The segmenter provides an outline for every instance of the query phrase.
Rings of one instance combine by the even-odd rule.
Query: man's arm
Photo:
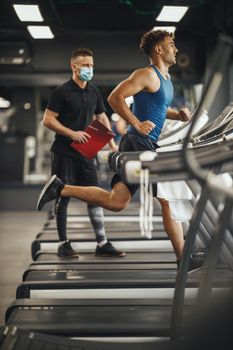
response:
[[[111,130],[111,126],[108,118],[106,114],[104,112],[96,115],[95,116],[96,118],[109,129]],[[109,142],[110,149],[114,152],[118,151],[118,147],[115,143],[114,139],[111,139]]]
[[[80,143],[86,143],[90,137],[86,132],[82,131],[75,131],[62,125],[58,120],[57,118],[59,114],[59,113],[53,111],[48,109],[46,109],[43,117],[43,121],[42,121],[44,126],[58,134],[63,135],[70,138],[71,140],[76,141]]]
[[[191,120],[191,113],[189,109],[185,107],[180,109],[181,110],[177,111],[176,110],[169,107],[167,111],[167,119],[178,120],[185,122]]]
[[[136,116],[132,112],[125,102],[125,97],[133,96],[137,93],[143,90],[147,90],[151,82],[151,75],[154,73],[147,69],[139,69],[132,74],[129,78],[119,84],[112,92],[108,97],[108,101],[111,106],[115,112],[121,116],[125,121],[131,125],[140,133],[147,135],[156,125],[150,121],[140,122]]]

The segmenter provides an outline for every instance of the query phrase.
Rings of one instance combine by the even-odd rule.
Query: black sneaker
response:
[[[46,203],[58,198],[62,189],[64,188],[64,183],[55,175],[53,175],[46,185],[44,187],[40,194],[37,204],[37,210],[40,211]]]
[[[75,257],[78,258],[79,256],[79,254],[71,247],[71,243],[67,240],[67,241],[59,245],[57,254],[59,257],[66,258],[71,258]]]
[[[121,257],[125,256],[125,252],[118,250],[114,247],[110,241],[106,241],[108,242],[101,247],[97,245],[95,253],[96,256],[109,257]]]
[[[190,272],[198,269],[202,267],[203,265],[206,254],[206,252],[202,251],[195,251],[191,253],[189,261],[189,265],[188,272]],[[177,266],[179,269],[180,261],[180,260],[177,260]]]

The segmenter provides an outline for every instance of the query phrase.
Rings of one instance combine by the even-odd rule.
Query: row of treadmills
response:
[[[73,247],[81,253],[79,259],[75,258],[64,259],[57,256],[58,238],[54,216],[49,212],[48,219],[43,228],[32,243],[31,249],[33,261],[23,274],[21,283],[16,289],[16,299],[8,308],[5,315],[6,325],[2,328],[0,348],[9,349],[166,349],[193,349],[202,338],[198,337],[207,325],[201,322],[205,319],[211,326],[211,320],[220,317],[222,330],[226,316],[231,314],[229,301],[223,314],[217,310],[213,317],[202,311],[212,302],[216,304],[215,298],[221,301],[222,294],[231,292],[233,284],[233,199],[205,185],[190,174],[181,159],[179,149],[172,147],[180,140],[179,131],[183,132],[182,128],[161,137],[165,146],[167,137],[171,147],[159,154],[154,161],[140,161],[140,153],[121,153],[111,157],[110,165],[130,182],[138,182],[135,169],[130,172],[129,162],[137,160],[143,168],[148,168],[151,182],[162,181],[185,180],[193,194],[192,206],[194,211],[192,221],[184,226],[186,236],[185,249],[201,249],[207,251],[204,267],[187,273],[187,264],[185,254],[178,273],[175,254],[164,230],[159,206],[154,206],[152,238],[148,239],[141,236],[138,214],[140,204],[134,200],[128,208],[118,214],[105,211],[105,223],[108,239],[112,241],[117,248],[125,250],[126,256],[122,258],[96,257],[94,253],[96,244],[92,228],[86,213],[86,205],[76,200],[72,200],[68,210],[68,235]],[[233,103],[230,103],[214,121],[204,125],[194,134],[191,141],[192,151],[201,166],[206,170],[221,174],[231,185],[233,169]],[[194,318],[201,327],[193,327]]]

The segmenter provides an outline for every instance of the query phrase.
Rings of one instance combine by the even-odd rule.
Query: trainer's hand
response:
[[[135,126],[135,129],[140,133],[144,135],[148,135],[155,127],[156,125],[152,122],[148,120],[145,121],[140,123]]]
[[[91,138],[91,136],[89,134],[83,131],[73,131],[71,137],[72,140],[77,142],[80,143],[85,143],[89,141],[87,140]]]
[[[182,108],[179,111],[179,120],[184,122],[192,120],[191,119],[191,114],[190,110],[186,107]]]
[[[118,152],[119,150],[119,149],[118,145],[112,145],[111,147],[110,145],[111,152]]]

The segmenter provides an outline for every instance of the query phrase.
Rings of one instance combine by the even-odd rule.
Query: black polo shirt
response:
[[[94,114],[99,114],[106,111],[102,98],[98,89],[93,83],[87,83],[85,89],[80,88],[71,78],[69,81],[58,87],[52,92],[47,108],[59,114],[57,120],[64,126],[76,131],[83,130],[88,126],[93,119]],[[71,139],[67,137],[56,133],[55,136],[55,140],[51,148],[51,151],[80,157],[81,155],[71,147],[70,148]]]

